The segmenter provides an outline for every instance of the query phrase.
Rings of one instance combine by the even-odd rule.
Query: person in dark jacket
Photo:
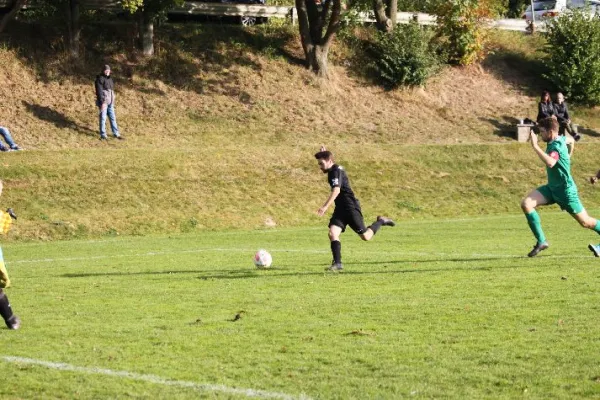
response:
[[[564,135],[566,130],[573,137],[575,141],[579,141],[581,139],[581,135],[576,132],[575,131],[572,125],[568,110],[567,104],[564,100],[564,95],[559,92],[556,95],[556,101],[554,104],[555,115],[559,123],[560,128],[559,133],[560,135]]]
[[[538,114],[536,120],[537,123],[546,118],[554,116],[555,112],[554,105],[551,99],[550,93],[544,90],[541,96],[541,100],[538,105]]]
[[[95,83],[96,97],[96,104],[99,109],[99,122],[100,140],[107,140],[106,127],[106,119],[108,115],[113,136],[118,139],[123,139],[119,132],[117,124],[114,106],[115,102],[114,82],[111,76],[111,70],[109,65],[104,65],[102,73],[96,77]]]

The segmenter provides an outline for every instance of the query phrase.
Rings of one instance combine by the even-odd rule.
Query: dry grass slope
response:
[[[447,68],[423,88],[387,91],[356,78],[342,64],[333,66],[334,78],[329,82],[321,82],[294,62],[301,55],[295,32],[283,29],[284,34],[262,28],[250,32],[231,27],[214,26],[194,27],[186,25],[174,28],[167,25],[159,41],[157,58],[149,61],[136,59],[135,54],[125,52],[111,53],[104,43],[88,43],[85,61],[73,64],[59,52],[30,51],[22,41],[15,47],[16,39],[6,39],[0,54],[0,87],[2,123],[10,127],[23,145],[30,149],[91,148],[103,146],[96,139],[96,111],[94,103],[93,79],[103,61],[111,61],[118,84],[118,116],[123,130],[129,139],[128,147],[160,146],[178,148],[200,136],[204,143],[237,143],[240,136],[288,144],[325,142],[341,145],[345,143],[500,143],[508,141],[516,118],[534,115],[540,83],[523,72],[536,67],[535,53],[531,54],[532,41],[507,32],[495,36],[494,52],[482,66],[466,68]],[[585,110],[577,120],[594,131],[598,128],[598,113]],[[219,130],[217,142],[211,133]]]
[[[3,154],[2,178],[8,183],[2,202],[16,206],[23,216],[16,237],[37,239],[108,234],[142,234],[210,228],[252,228],[270,225],[284,226],[323,223],[313,215],[328,190],[311,157],[319,144],[327,143],[350,170],[353,184],[365,206],[366,215],[384,213],[406,218],[485,213],[518,212],[518,199],[527,189],[545,178],[526,146],[513,145],[513,126],[517,117],[535,117],[537,94],[544,83],[534,74],[539,65],[540,39],[507,32],[495,35],[493,52],[483,65],[469,68],[447,68],[424,88],[385,91],[350,72],[339,51],[332,56],[334,78],[327,83],[316,79],[298,64],[301,48],[292,28],[263,26],[248,31],[231,26],[181,25],[163,27],[157,41],[158,56],[150,60],[138,59],[121,33],[96,26],[87,34],[85,56],[79,62],[70,62],[59,50],[40,47],[39,38],[22,26],[3,37],[0,52],[0,124],[7,125],[27,152]],[[100,142],[97,135],[93,80],[99,65],[110,63],[117,78],[117,114],[126,142]],[[589,147],[578,153],[579,180],[592,171],[600,121],[598,110],[575,109],[577,121],[587,127],[585,141]],[[40,36],[52,42],[52,31]]]

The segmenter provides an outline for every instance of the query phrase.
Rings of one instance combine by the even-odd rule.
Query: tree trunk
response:
[[[327,0],[320,10],[316,7],[314,0],[296,0],[296,7],[298,15],[298,22],[301,40],[306,59],[306,66],[320,77],[329,78],[328,63],[328,52],[337,31],[339,30],[341,22],[341,0]]]
[[[138,10],[139,18],[138,26],[139,30],[140,48],[143,55],[150,57],[154,55],[154,47],[153,43],[154,35],[154,27],[152,19],[144,10]]]
[[[397,17],[398,1],[396,0],[388,0],[388,10],[387,8],[389,20],[391,21],[391,30],[393,31],[395,28],[397,21]]]
[[[81,30],[80,23],[80,0],[69,0],[68,9],[68,13],[69,19],[68,23],[69,33],[69,41],[70,53],[73,58],[79,58],[79,50]]]
[[[6,27],[6,26],[14,17],[22,7],[26,5],[27,1],[28,0],[15,0],[12,7],[8,13],[4,15],[0,21],[0,32],[3,32]]]
[[[385,32],[391,32],[392,28],[392,21],[388,17],[386,12],[386,8],[385,4],[383,0],[373,0],[373,8],[376,21],[376,26],[378,30]]]
[[[310,59],[311,69],[320,77],[325,78],[329,78],[328,63],[328,54],[329,46],[315,45],[310,55]]]

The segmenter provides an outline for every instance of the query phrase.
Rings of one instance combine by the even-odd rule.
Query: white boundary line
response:
[[[11,261],[9,264],[38,263],[48,262],[50,263],[60,261],[74,261],[95,260],[116,258],[139,257],[149,257],[165,255],[210,252],[243,252],[251,254],[258,249],[229,248],[201,248],[203,249],[198,249],[174,251],[159,251],[144,253],[124,254],[101,256],[72,257],[62,258],[56,258],[36,259]],[[314,253],[316,254],[329,253],[329,250],[291,249],[273,249],[269,252],[285,252]]]
[[[65,262],[75,261],[98,260],[120,258],[152,257],[157,256],[180,254],[189,254],[207,252],[236,252],[251,253],[257,249],[232,248],[204,248],[200,249],[173,251],[160,251],[143,253],[123,254],[100,256],[73,257],[18,260],[7,263],[7,265],[20,264]],[[418,251],[386,251],[386,255],[400,256],[423,257],[418,261],[452,261],[452,258],[461,258],[461,261],[475,261],[479,259],[484,262],[486,258],[509,259],[528,258],[523,254],[481,253],[473,253],[469,254],[459,253],[432,252]],[[329,254],[329,250],[299,249],[268,249],[273,253],[293,253],[316,254]],[[590,254],[582,255],[573,255],[565,254],[563,255],[544,255],[543,258],[561,259],[566,258],[572,259],[577,258],[590,258]],[[435,258],[437,257],[446,257],[450,260],[428,260],[425,258]],[[359,250],[350,253],[360,254]]]
[[[48,368],[63,371],[68,371],[109,376],[115,377],[119,377],[161,385],[168,386],[174,386],[193,389],[206,392],[219,392],[227,394],[241,395],[246,397],[266,399],[299,400],[310,400],[310,397],[303,394],[299,396],[294,396],[283,393],[252,389],[230,387],[218,384],[210,384],[173,380],[153,375],[140,374],[126,371],[118,371],[94,367],[81,367],[63,363],[50,362],[22,357],[8,356],[1,356],[5,362],[34,365],[39,365]]]

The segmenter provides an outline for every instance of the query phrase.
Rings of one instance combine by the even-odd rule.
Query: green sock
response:
[[[534,235],[537,240],[537,243],[540,244],[546,242],[546,238],[543,232],[541,225],[541,221],[538,214],[535,210],[530,213],[526,214],[527,221],[530,228]]]
[[[597,222],[594,228],[594,231],[598,233],[599,235],[600,233],[600,220],[597,220]]]

